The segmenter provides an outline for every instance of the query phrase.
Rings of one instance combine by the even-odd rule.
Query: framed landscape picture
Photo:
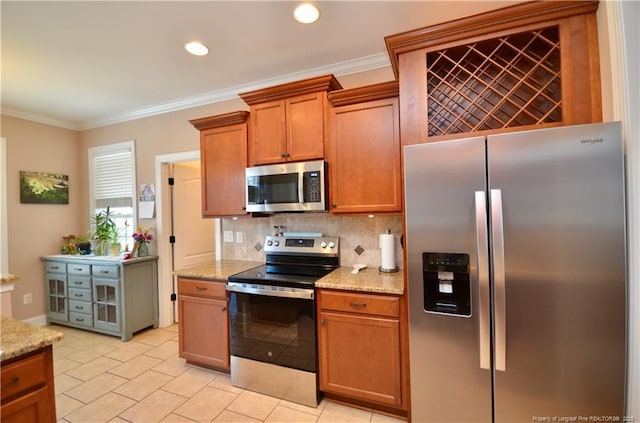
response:
[[[69,204],[69,192],[68,175],[48,173],[24,171],[20,171],[20,203],[51,204]]]

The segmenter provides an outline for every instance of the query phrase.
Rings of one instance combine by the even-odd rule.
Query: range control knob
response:
[[[322,241],[320,245],[323,249],[327,247],[327,243],[324,241]]]
[[[335,248],[335,243],[333,242],[329,242],[329,248],[331,249]]]
[[[271,246],[273,245],[273,241],[272,240],[268,240],[267,242],[267,246]]]
[[[273,242],[275,247],[278,247],[279,245],[279,240],[278,242],[277,240]]]

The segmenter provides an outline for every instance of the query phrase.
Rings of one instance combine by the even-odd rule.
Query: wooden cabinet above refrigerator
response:
[[[598,3],[593,1],[538,2],[534,1],[508,7],[390,36],[385,39],[394,71],[400,83],[401,144],[407,145],[451,138],[471,134],[487,134],[544,126],[556,126],[598,122],[602,120],[598,42],[596,15]]]

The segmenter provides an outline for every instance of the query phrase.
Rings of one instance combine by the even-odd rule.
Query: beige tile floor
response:
[[[129,342],[123,342],[118,338],[56,325],[54,329],[64,333],[65,338],[53,346],[57,420],[61,423],[138,422],[144,423],[165,422],[221,422],[230,423],[283,422],[306,423],[340,422],[399,423],[404,421],[382,415],[340,405],[323,400],[316,409],[233,387],[230,383],[229,375],[190,365],[178,356],[178,338],[177,325],[162,329],[149,329],[136,334]]]

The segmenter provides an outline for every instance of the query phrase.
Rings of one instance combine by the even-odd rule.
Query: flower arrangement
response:
[[[148,243],[152,241],[153,239],[153,235],[149,232],[150,228],[143,229],[139,226],[136,231],[132,235],[132,236],[136,242],[141,243]]]

